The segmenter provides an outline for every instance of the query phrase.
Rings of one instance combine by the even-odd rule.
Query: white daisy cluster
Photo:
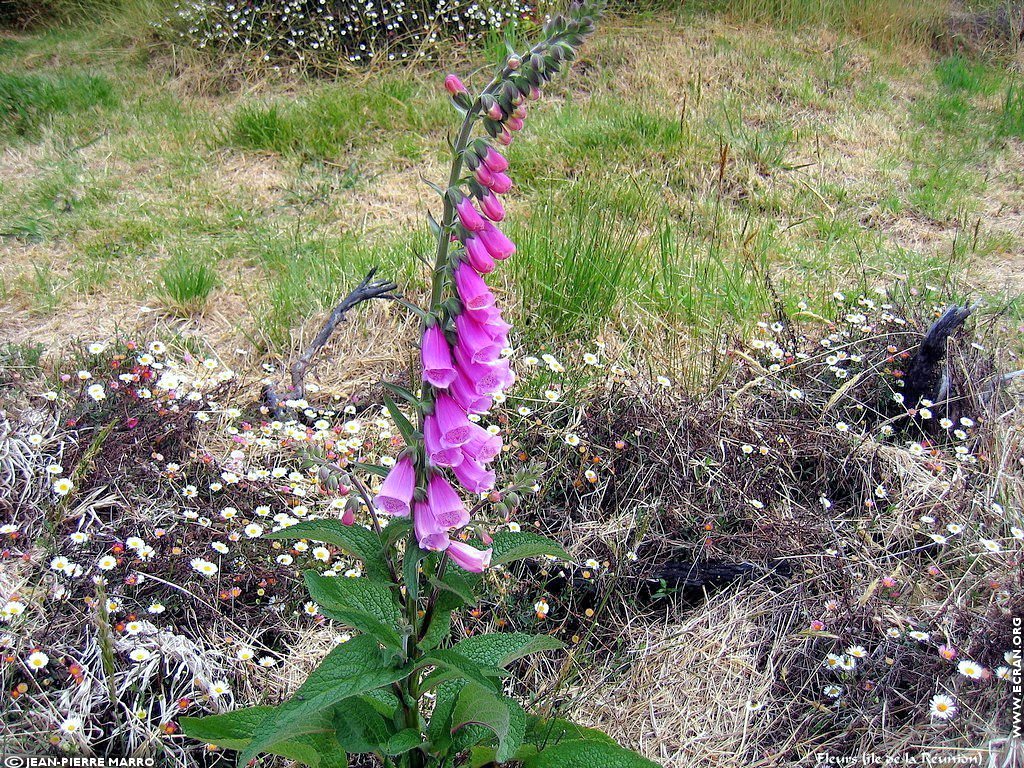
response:
[[[174,15],[158,26],[175,31],[179,40],[197,48],[255,53],[264,61],[332,69],[344,62],[360,65],[380,60],[395,61],[427,56],[438,42],[445,40],[469,41],[481,38],[489,32],[534,15],[532,4],[521,0],[501,0],[485,3],[474,0],[360,0],[356,2],[336,0],[194,0],[176,3]]]

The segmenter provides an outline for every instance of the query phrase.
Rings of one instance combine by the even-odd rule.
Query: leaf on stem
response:
[[[308,539],[334,545],[347,554],[362,560],[369,577],[386,580],[390,577],[384,557],[384,546],[382,540],[376,533],[358,525],[345,525],[339,520],[320,519],[304,521],[280,530],[264,534],[264,538],[273,539]]]
[[[383,584],[366,578],[351,578],[325,577],[312,570],[306,570],[303,575],[309,594],[325,616],[372,635],[385,645],[397,649],[402,648],[402,613],[395,601],[394,585]]]

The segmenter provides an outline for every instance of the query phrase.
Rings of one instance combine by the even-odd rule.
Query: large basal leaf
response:
[[[537,636],[523,633],[496,633],[465,638],[453,647],[456,652],[479,664],[494,667],[503,667],[511,662],[535,652],[560,649],[565,646],[558,639],[543,635]],[[442,750],[451,742],[450,731],[452,716],[459,694],[466,684],[460,680],[443,683],[437,690],[435,704],[428,728],[428,736],[435,749]]]
[[[451,732],[455,734],[468,725],[478,725],[494,733],[498,741],[496,753],[497,762],[504,762],[512,758],[522,744],[525,730],[525,714],[519,704],[511,699],[497,695],[475,684],[469,684],[464,687],[460,694],[452,716]],[[471,742],[457,748],[465,748],[479,741],[479,736],[474,736]]]
[[[549,555],[564,560],[569,560],[570,556],[562,547],[552,540],[534,533],[519,531],[502,531],[493,535],[491,564],[496,565],[508,563],[520,559]]]
[[[361,559],[368,574],[373,578],[390,580],[389,572],[383,557],[384,548],[382,540],[376,533],[358,525],[345,525],[339,520],[320,519],[303,521],[287,528],[265,534],[263,538],[276,539],[309,539],[334,545],[349,555]]]
[[[524,768],[598,768],[661,768],[658,764],[618,745],[592,741],[572,740],[542,750],[534,756],[524,761]]]
[[[186,735],[227,749],[242,750],[249,744],[256,729],[276,708],[267,706],[257,706],[234,711],[226,714],[200,718],[182,717],[180,723]],[[316,768],[347,768],[348,763],[346,753],[335,737],[331,710],[315,715],[310,727],[316,729],[290,740],[275,744],[267,752]]]
[[[402,648],[402,613],[395,601],[395,594],[390,586],[362,578],[324,577],[311,570],[306,570],[303,575],[309,593],[325,616],[375,636],[385,645],[398,649]]]
[[[528,716],[525,741],[543,749],[567,741],[577,740],[592,741],[609,744],[617,745],[613,739],[598,729],[585,727],[560,718],[543,719],[535,716]]]
[[[255,730],[251,741],[240,756],[240,764],[244,765],[261,752],[269,751],[275,745],[311,732],[321,714],[345,699],[362,694],[401,679],[409,673],[409,669],[394,666],[388,661],[392,655],[382,651],[376,639],[369,635],[363,635],[335,647],[312,673],[289,701],[274,710]]]
[[[334,708],[333,724],[336,730],[336,739],[347,753],[360,754],[381,751],[391,738],[394,730],[376,709],[363,697],[353,697],[345,700]]]

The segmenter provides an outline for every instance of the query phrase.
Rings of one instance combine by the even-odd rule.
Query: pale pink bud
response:
[[[492,554],[492,549],[480,550],[462,542],[452,541],[447,550],[450,558],[460,567],[468,572],[481,573],[489,566]]]
[[[456,206],[456,210],[459,217],[460,221],[465,228],[472,231],[479,231],[484,228],[485,222],[473,205],[472,200],[465,196]]]
[[[468,90],[459,77],[453,74],[448,74],[444,81],[444,85],[447,91],[454,96],[463,93],[468,93]]]

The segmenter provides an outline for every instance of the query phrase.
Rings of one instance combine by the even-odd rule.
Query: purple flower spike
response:
[[[452,398],[446,394],[440,393],[436,396],[434,413],[440,433],[440,444],[445,447],[459,447],[468,441],[471,435],[471,425],[466,414]]]
[[[448,481],[440,474],[436,474],[428,481],[427,492],[427,500],[432,518],[437,527],[445,530],[462,527],[469,523],[470,516],[457,492],[453,489]]]
[[[480,550],[462,542],[452,541],[447,550],[450,558],[460,567],[468,572],[481,573],[489,566],[492,554],[492,549]]]
[[[446,388],[454,381],[456,374],[451,355],[451,349],[440,325],[436,324],[424,331],[421,346],[422,372],[423,380],[436,387]]]
[[[421,548],[439,552],[448,548],[450,540],[444,528],[439,525],[428,503],[424,502],[417,502],[414,507],[413,520],[415,535]]]
[[[509,168],[507,159],[491,147],[488,147],[486,155],[482,159],[484,165],[492,172],[503,172]]]
[[[463,454],[459,447],[447,447],[443,445],[440,428],[436,417],[431,415],[424,418],[424,438],[426,453],[432,465],[436,466],[453,467],[458,465],[463,459]],[[471,432],[471,439],[477,433]]]
[[[464,243],[467,256],[470,264],[478,273],[485,274],[492,272],[495,268],[495,262],[484,244],[479,237],[473,236],[468,236]]]
[[[484,281],[474,269],[464,263],[460,263],[454,271],[454,280],[460,300],[465,308],[473,311],[486,309],[494,305],[495,298]]]
[[[388,474],[381,486],[380,490],[374,500],[374,506],[379,510],[389,515],[405,517],[409,515],[416,483],[415,469],[409,457],[405,456],[398,461]],[[469,436],[467,429],[467,441]]]
[[[495,222],[501,222],[505,217],[505,210],[498,197],[492,192],[488,192],[488,194],[480,200],[481,211],[491,220]]]
[[[474,207],[471,198],[463,198],[456,206],[456,210],[458,214],[460,221],[465,228],[471,231],[481,231],[484,227],[485,221]]]
[[[502,233],[502,231],[489,222],[485,222],[485,227],[479,234],[479,238],[491,257],[497,260],[503,260],[508,258],[514,254],[516,250],[514,243]]]

